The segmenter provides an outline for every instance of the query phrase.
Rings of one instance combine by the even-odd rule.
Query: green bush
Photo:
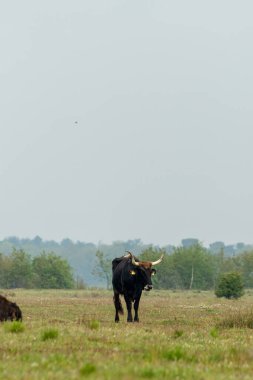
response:
[[[0,287],[5,288],[50,288],[62,288],[66,289],[74,287],[74,283],[73,272],[67,260],[59,256],[52,252],[48,253],[43,252],[39,255],[33,258],[31,256],[21,249],[17,250],[14,248],[10,255],[4,255],[0,252]]]
[[[5,328],[5,331],[8,332],[15,333],[19,333],[24,331],[24,324],[23,326],[22,322],[18,321],[13,321],[15,322],[7,322],[4,324]]]
[[[141,377],[146,378],[154,378],[156,376],[155,372],[153,368],[144,368],[141,372],[141,374],[140,372]]]
[[[242,278],[240,274],[241,273],[233,272],[228,272],[230,273],[225,273],[221,275],[218,281],[217,286],[215,290],[215,295],[218,297],[224,297],[229,299],[234,298],[236,299],[241,297],[244,294]]]
[[[174,332],[173,336],[175,339],[179,338],[183,335],[183,331],[181,330],[176,329]]]
[[[55,339],[57,338],[59,334],[58,330],[51,328],[49,329],[48,329],[42,332],[41,337],[42,341],[50,340],[51,339]]]
[[[177,361],[181,359],[186,359],[187,357],[186,353],[184,352],[180,346],[178,346],[176,347],[170,348],[170,349],[163,352],[163,357],[169,361]]]
[[[94,364],[90,363],[86,363],[80,370],[80,374],[84,376],[90,375],[91,374],[95,372],[96,372],[96,366]]]
[[[35,257],[32,264],[33,266],[35,287],[42,288],[72,288],[74,285],[73,276],[71,268],[68,262],[64,259],[52,252],[48,253],[43,252],[38,256]]]
[[[100,322],[96,320],[93,320],[89,322],[89,328],[92,330],[98,330],[100,326]]]

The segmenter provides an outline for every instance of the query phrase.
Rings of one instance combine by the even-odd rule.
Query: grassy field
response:
[[[5,291],[0,292],[17,303],[23,311],[24,319],[22,325],[8,322],[0,325],[1,342],[0,347],[0,379],[53,379],[118,379],[122,380],[139,379],[217,379],[253,379],[253,301],[253,292],[248,292],[239,301],[218,299],[211,292],[190,292],[154,291],[143,294],[140,306],[140,323],[127,323],[125,314],[118,325],[114,323],[114,309],[111,292],[99,290],[87,291],[55,291],[23,290]]]

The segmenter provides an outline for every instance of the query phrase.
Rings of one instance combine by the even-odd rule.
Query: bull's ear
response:
[[[136,276],[136,271],[132,270],[129,270],[130,275],[134,276],[135,274]]]
[[[152,267],[151,275],[155,275],[156,273],[156,269],[153,269]]]

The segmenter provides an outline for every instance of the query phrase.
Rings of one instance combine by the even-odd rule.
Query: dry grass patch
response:
[[[239,310],[231,312],[232,313],[220,320],[216,327],[223,328],[246,328],[253,329],[253,309],[249,309],[251,310]]]
[[[253,332],[247,328],[249,323],[245,323],[245,316],[251,314],[252,292],[248,293],[238,301],[218,300],[211,291],[198,293],[190,292],[155,291],[145,295],[140,302],[140,323],[126,323],[126,313],[118,325],[114,323],[114,307],[112,299],[112,292],[94,290],[66,291],[54,291],[14,290],[13,301],[19,304],[23,312],[25,329],[22,334],[10,334],[5,332],[5,324],[0,324],[1,343],[0,352],[0,378],[5,378],[8,373],[8,380],[42,380],[74,380],[86,377],[91,380],[113,380],[117,378],[124,380],[136,379],[197,380],[224,380],[251,379],[253,371],[252,349],[253,345]],[[236,315],[238,321],[238,312],[241,316],[240,328],[230,329],[231,325],[225,324],[223,328],[217,325],[224,322],[226,316]],[[55,335],[52,330],[60,333]]]

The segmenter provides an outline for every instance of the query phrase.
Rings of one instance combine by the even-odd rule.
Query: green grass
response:
[[[6,332],[17,333],[23,332],[25,328],[24,329],[24,324],[21,323],[23,322],[15,321],[13,322],[5,322],[4,327]]]
[[[100,326],[100,322],[97,320],[92,320],[91,322],[90,320],[89,326],[91,330],[98,330]]]
[[[210,330],[210,335],[214,338],[218,338],[219,334],[219,332],[217,328],[215,327]]]
[[[16,290],[6,296],[21,307],[23,314],[23,322],[8,322],[0,324],[1,345],[0,350],[0,378],[11,380],[61,380],[65,379],[74,380],[83,378],[112,380],[118,377],[122,380],[139,379],[219,380],[236,379],[251,380],[253,372],[252,349],[253,345],[252,310],[253,292],[249,291],[239,300],[217,299],[212,292],[151,291],[141,298],[139,315],[141,323],[126,323],[126,310],[123,299],[125,314],[118,325],[114,323],[114,309],[111,292],[100,290],[57,291],[43,290]]]
[[[186,360],[187,360],[188,357],[186,353],[180,346],[175,346],[177,347],[170,348],[163,352],[163,353],[162,357],[169,361],[177,361],[181,359]]]
[[[175,339],[180,338],[183,334],[183,330],[180,330],[176,329],[173,334],[173,335]]]
[[[80,370],[80,373],[81,375],[86,377],[86,376],[91,374],[95,372],[96,372],[96,367],[95,365],[90,363],[86,363]]]
[[[42,341],[45,341],[51,339],[55,339],[57,338],[59,334],[58,330],[51,328],[49,328],[42,332],[41,337]]]

